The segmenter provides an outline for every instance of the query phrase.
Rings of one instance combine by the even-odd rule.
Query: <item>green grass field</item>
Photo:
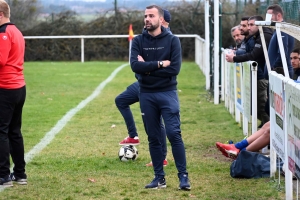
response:
[[[177,173],[170,146],[168,142],[168,157],[169,165],[164,168],[166,173],[167,188],[162,190],[147,190],[143,187],[153,179],[153,169],[145,166],[150,160],[147,139],[143,126],[138,103],[132,106],[141,142],[137,147],[139,151],[139,158],[134,162],[121,162],[117,155],[120,147],[118,144],[127,134],[124,122],[114,103],[114,98],[130,84],[135,81],[134,75],[129,66],[121,70],[112,81],[108,83],[99,95],[71,118],[66,125],[56,136],[51,143],[32,159],[27,165],[28,185],[22,186],[16,185],[1,192],[0,199],[20,199],[24,200],[41,199],[68,199],[120,199],[124,200],[143,199],[166,199],[170,200],[177,199],[252,199],[284,199],[284,193],[277,190],[276,184],[267,178],[259,179],[234,179],[230,177],[229,170],[231,160],[222,156],[215,147],[215,141],[225,142],[229,139],[236,141],[243,138],[242,130],[225,108],[223,104],[215,105],[209,101],[210,97],[205,89],[205,79],[198,66],[191,62],[184,62],[178,79],[178,85],[181,108],[182,135],[185,143],[189,175],[192,187],[192,191],[178,191],[178,182]],[[23,114],[23,125],[22,129],[25,142],[25,151],[29,152],[57,123],[63,116],[85,99],[117,68],[124,63],[118,62],[26,62],[25,67],[25,76],[27,84],[27,97]],[[114,124],[116,128],[110,128]]]

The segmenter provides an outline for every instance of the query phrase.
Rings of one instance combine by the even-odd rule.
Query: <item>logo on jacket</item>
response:
[[[142,48],[147,51],[148,50],[159,50],[165,48],[163,47],[157,47],[153,48]]]
[[[2,38],[3,40],[7,40],[7,36],[3,36]]]
[[[255,44],[256,49],[257,48],[261,48],[261,45],[259,44]]]

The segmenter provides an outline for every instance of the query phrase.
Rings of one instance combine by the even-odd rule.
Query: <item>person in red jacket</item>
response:
[[[10,7],[4,0],[0,0],[0,187],[9,187],[13,186],[12,181],[14,181],[19,184],[23,185],[27,184],[27,177],[25,173],[24,145],[23,138],[21,131],[22,115],[22,111],[26,96],[26,91],[23,70],[25,46],[25,41],[23,35],[14,24],[10,22]],[[10,154],[14,163],[13,173],[10,172]]]

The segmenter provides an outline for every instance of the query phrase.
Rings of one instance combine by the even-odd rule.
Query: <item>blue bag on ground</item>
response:
[[[231,177],[236,178],[255,178],[270,177],[270,158],[258,153],[254,152],[245,151],[241,151],[238,156],[236,160],[232,162],[230,169],[230,173]]]

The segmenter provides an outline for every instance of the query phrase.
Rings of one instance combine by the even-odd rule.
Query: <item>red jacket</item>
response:
[[[17,89],[23,87],[25,84],[24,76],[23,72],[24,66],[25,41],[23,36],[21,32],[17,28],[14,24],[10,23],[6,23],[0,26],[0,88],[7,89]]]

